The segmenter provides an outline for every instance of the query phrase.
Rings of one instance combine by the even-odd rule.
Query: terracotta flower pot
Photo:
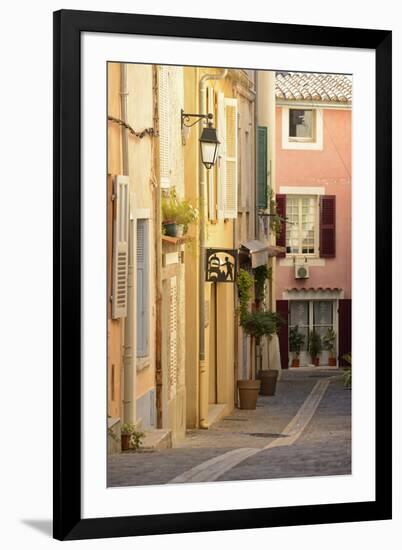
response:
[[[298,358],[293,358],[292,361],[292,368],[299,368],[300,366],[300,359]]]
[[[239,391],[239,409],[252,410],[256,409],[256,405],[261,382],[260,380],[241,380],[237,382],[237,386]]]
[[[315,357],[314,359],[313,357],[313,362],[314,366],[319,366],[319,357]]]
[[[261,384],[260,394],[263,395],[270,396],[275,395],[278,375],[278,370],[265,370],[260,372],[260,376]]]
[[[130,444],[131,434],[121,434],[121,447],[122,451],[124,451],[129,450],[130,446]]]
[[[329,357],[328,361],[328,365],[331,366],[336,366],[336,357]]]

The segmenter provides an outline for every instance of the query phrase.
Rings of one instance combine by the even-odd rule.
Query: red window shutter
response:
[[[276,241],[277,246],[286,247],[286,220],[285,222],[286,214],[286,195],[278,194],[276,195],[277,211],[278,215],[282,218],[280,234],[277,236]],[[282,253],[284,254],[278,255],[278,257],[284,257],[287,253]]]
[[[320,257],[325,258],[334,258],[336,250],[336,197],[333,195],[322,195],[320,201]]]
[[[288,321],[289,309],[288,300],[276,300],[276,312],[280,315],[284,322],[280,329],[278,334],[279,340],[280,353],[281,365],[282,369],[287,369],[289,365],[288,333]]]
[[[348,362],[342,359],[343,355],[351,353],[352,349],[352,299],[339,299],[338,318],[338,331],[339,353],[339,366],[349,366]]]

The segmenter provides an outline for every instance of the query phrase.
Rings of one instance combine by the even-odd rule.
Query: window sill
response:
[[[291,137],[289,136],[287,141],[289,142],[287,143],[302,143],[307,144],[316,143],[316,140],[313,138],[303,138]]]
[[[282,144],[282,149],[289,150],[319,150],[319,151],[323,150],[323,146],[322,142],[314,141],[299,141],[287,140],[285,139]]]
[[[310,267],[325,267],[326,263],[326,260],[317,256],[287,256],[279,260],[279,265],[282,267],[292,267],[297,264],[298,266],[306,260],[308,261],[304,262]]]
[[[162,235],[162,241],[166,243],[173,244],[180,244],[193,240],[193,237],[188,236],[174,237],[169,236],[165,235]]]

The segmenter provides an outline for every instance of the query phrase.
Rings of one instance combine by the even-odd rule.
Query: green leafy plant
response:
[[[134,424],[125,423],[121,425],[121,434],[126,434],[131,435],[135,430],[136,429]]]
[[[336,334],[332,327],[327,329],[327,331],[323,338],[323,348],[329,352],[330,357],[334,357],[335,352],[335,348]]]
[[[262,265],[254,269],[254,278],[255,294],[255,298],[256,302],[263,302],[265,297],[266,281],[272,278],[272,268],[266,265]]]
[[[309,338],[309,352],[312,359],[313,360],[318,357],[322,350],[322,344],[320,335],[315,331],[313,330],[314,331],[310,331]]]
[[[135,430],[132,434],[130,442],[130,447],[133,449],[138,450],[142,445],[142,441],[145,436],[145,432],[137,431]]]
[[[352,372],[351,368],[348,368],[344,370],[343,375],[343,383],[345,387],[350,388],[352,384]]]
[[[279,214],[277,205],[272,188],[268,188],[269,212],[269,222],[270,228],[275,234],[277,238],[280,236],[282,228],[282,223],[284,220]]]
[[[269,311],[256,311],[252,312],[249,312],[242,318],[241,325],[246,334],[258,339],[264,336],[269,336],[277,333],[282,323],[282,318],[277,313]]]
[[[252,295],[251,290],[254,284],[254,279],[252,275],[247,271],[241,268],[236,278],[236,282],[239,294],[239,300],[240,304],[239,308],[240,318],[240,325],[248,314],[249,303]]]
[[[346,388],[351,388],[352,382],[352,367],[351,369],[352,363],[352,357],[351,353],[349,353],[342,356],[342,357],[348,364],[349,362],[349,367],[346,367],[343,373],[343,383]]]
[[[197,209],[193,206],[189,200],[183,199],[179,199],[175,188],[171,188],[168,194],[162,197],[162,218],[164,224],[170,223],[174,223],[178,225],[183,225],[184,229],[184,233],[187,233],[189,224],[194,223],[198,220],[199,214]]]
[[[258,282],[255,286],[255,278],[249,272],[244,269],[240,269],[236,279],[236,283],[238,288],[239,298],[240,305],[238,310],[239,314],[239,323],[245,333],[252,338],[256,338],[256,343],[259,344],[260,337],[273,335],[278,332],[280,324],[283,323],[282,318],[276,313],[264,310],[249,311],[249,305],[252,298],[252,291],[253,287],[257,296],[270,273],[268,270],[260,270],[257,274]],[[250,354],[252,354],[253,347],[250,345]],[[250,371],[250,379],[252,379],[252,374]]]
[[[145,433],[137,430],[134,424],[126,423],[121,425],[121,435],[130,435],[130,448],[137,450],[141,447],[142,443],[142,439],[145,437]]]
[[[352,357],[351,353],[347,353],[342,356],[342,360],[343,358],[351,367],[352,363]]]
[[[301,349],[302,349],[305,339],[305,335],[299,332],[299,328],[297,324],[296,326],[290,328],[289,335],[289,343],[290,351],[294,352],[296,355],[296,357],[299,357]]]

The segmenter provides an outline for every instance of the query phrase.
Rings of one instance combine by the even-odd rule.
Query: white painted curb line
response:
[[[262,451],[276,447],[283,446],[288,446],[294,444],[300,436],[311,420],[330,383],[330,379],[325,379],[317,382],[301,407],[293,418],[284,429],[281,433],[281,437],[275,439],[261,449],[255,448],[243,448],[235,449],[203,462],[202,463],[172,479],[169,483],[207,482],[214,481],[226,472],[239,464],[248,458]]]

